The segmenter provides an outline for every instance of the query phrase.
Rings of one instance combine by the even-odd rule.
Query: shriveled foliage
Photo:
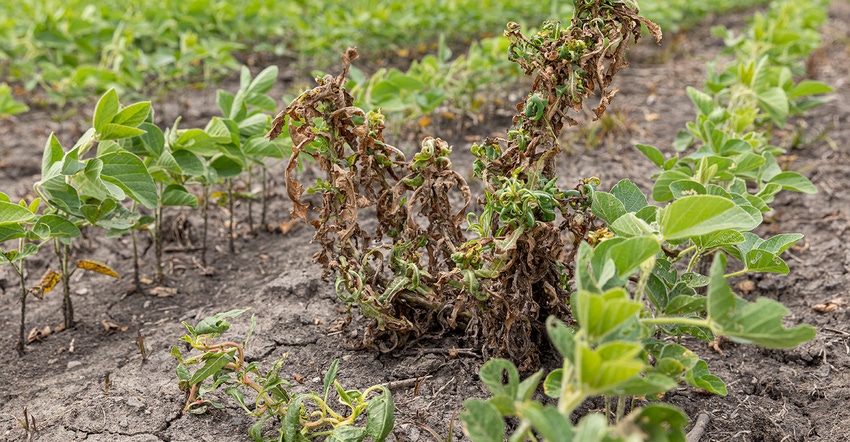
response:
[[[568,301],[577,245],[583,241],[592,241],[605,232],[596,228],[588,196],[598,179],[582,179],[573,189],[563,190],[558,186],[555,165],[563,125],[579,122],[568,114],[582,111],[583,100],[598,90],[602,98],[593,112],[598,119],[618,89],[611,87],[613,76],[627,64],[624,55],[631,41],[637,42],[643,23],[658,40],[662,37],[657,25],[639,16],[637,10],[620,1],[578,1],[571,26],[562,29],[560,22],[545,22],[540,32],[530,37],[523,35],[518,24],[510,23],[505,34],[511,43],[509,57],[535,78],[530,94],[520,103],[506,138],[491,138],[471,148],[476,158],[473,172],[485,185],[485,194],[476,200],[480,210],[469,214],[472,195],[465,179],[451,168],[450,148],[444,140],[427,137],[411,160],[406,160],[402,152],[383,141],[384,116],[353,107],[353,97],[343,88],[351,61],[358,57],[352,47],[343,56],[344,68],[338,76],[318,79],[319,86],[302,94],[276,117],[268,137],[276,138],[288,123],[294,147],[286,173],[287,192],[294,205],[293,216],[308,220],[308,205],[300,200],[305,189],[293,176],[302,155],[310,155],[327,175],[308,191],[322,194],[322,202],[317,219],[310,221],[316,229],[314,240],[323,246],[313,259],[337,274],[336,289],[341,300],[358,305],[365,315],[375,320],[363,344],[388,351],[419,337],[460,328],[479,343],[486,356],[508,357],[528,370],[538,364],[536,348],[545,340],[544,321],[548,315],[569,319]],[[369,232],[361,226],[361,213],[371,207],[377,214],[378,226]]]

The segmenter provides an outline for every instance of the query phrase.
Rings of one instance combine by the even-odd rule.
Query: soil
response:
[[[259,324],[246,354],[266,368],[288,353],[281,375],[295,382],[296,391],[320,390],[322,374],[334,358],[341,359],[339,379],[349,389],[408,379],[419,381],[394,389],[397,440],[432,440],[428,427],[445,437],[453,423],[455,439],[462,439],[458,421],[451,420],[466,398],[488,396],[476,373],[484,361],[457,336],[385,354],[353,349],[368,324],[358,313],[343,333],[328,333],[332,323],[346,316],[345,308],[310,257],[319,248],[309,242],[313,229],[305,225],[284,233],[280,229],[247,231],[244,202],[237,209],[236,254],[227,254],[224,209],[213,209],[210,256],[214,274],[204,275],[195,263],[199,254],[182,250],[198,246],[199,214],[175,209],[166,213],[168,234],[165,285],[177,293],[154,296],[156,284],[144,286],[146,294],[128,294],[132,265],[129,239],[108,240],[96,231],[75,250],[77,257],[101,260],[125,275],[120,281],[102,275],[78,273],[71,283],[78,322],[75,328],[48,335],[30,345],[22,358],[14,352],[20,311],[14,275],[5,267],[0,274],[4,302],[0,303],[0,347],[7,357],[0,386],[0,440],[28,440],[27,432],[15,421],[27,410],[38,428],[32,441],[243,441],[253,420],[223,394],[218,398],[228,406],[204,415],[180,415],[186,397],[178,388],[171,348],[185,331],[181,321],[193,324],[209,314],[250,306]],[[818,329],[815,340],[784,352],[725,342],[721,353],[697,341],[688,343],[728,385],[727,397],[712,396],[683,385],[663,398],[685,410],[693,422],[702,411],[711,416],[701,441],[845,441],[850,431],[850,250],[844,242],[850,232],[850,105],[840,98],[850,96],[850,2],[835,1],[830,9],[831,23],[824,27],[824,45],[810,57],[809,76],[835,86],[837,99],[814,110],[774,135],[789,140],[800,127],[805,140],[784,159],[815,182],[817,195],[782,193],[758,233],[802,232],[806,239],[786,254],[790,275],[757,274],[732,282],[749,301],[762,295],[783,302],[790,310],[786,325],[809,323]],[[715,18],[685,34],[668,36],[660,49],[647,39],[629,56],[633,64],[619,75],[620,91],[611,108],[624,124],[603,134],[596,148],[585,148],[591,131],[574,131],[567,137],[576,148],[560,160],[562,184],[571,186],[581,177],[599,176],[604,190],[626,177],[648,190],[654,166],[634,148],[635,143],[654,144],[668,152],[677,131],[693,118],[693,107],[684,92],[688,85],[701,87],[706,65],[723,47],[709,31],[717,23],[739,29],[750,12]],[[40,169],[41,147],[51,131],[68,147],[88,126],[89,105],[63,121],[52,120],[51,109],[38,109],[0,123],[0,187],[13,198],[30,197]],[[158,124],[169,125],[182,114],[182,127],[199,127],[216,113],[214,90],[186,90],[155,101]],[[41,301],[28,301],[27,329],[61,324],[61,295],[57,289]],[[275,226],[289,220],[290,205],[281,186],[283,164],[277,164],[268,222]],[[455,142],[455,165],[469,176],[468,139],[436,126],[424,130]],[[503,131],[507,123],[502,109],[465,133],[484,136]],[[43,253],[29,261],[30,284],[55,262],[51,254]],[[248,330],[248,317],[236,320],[230,334],[238,339]],[[153,250],[146,250],[143,276],[153,278]],[[144,362],[137,346],[137,330],[151,353]],[[832,301],[837,309],[819,314],[812,306]],[[602,400],[592,400],[584,409],[600,409]],[[449,348],[465,350],[450,358]],[[399,140],[413,147],[414,140]]]

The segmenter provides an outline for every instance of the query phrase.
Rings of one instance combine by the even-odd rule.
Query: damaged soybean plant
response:
[[[521,103],[505,138],[490,138],[472,147],[475,177],[483,183],[484,194],[475,199],[478,208],[472,208],[473,195],[464,177],[452,169],[450,146],[443,140],[427,137],[411,160],[384,140],[385,119],[379,112],[366,112],[354,106],[352,96],[344,87],[350,64],[359,54],[351,47],[343,56],[344,67],[341,74],[317,79],[318,86],[300,95],[276,117],[268,137],[274,140],[287,126],[294,146],[286,174],[287,192],[294,205],[293,216],[309,221],[316,229],[314,240],[323,247],[313,258],[329,272],[336,272],[336,291],[343,301],[358,305],[363,313],[374,320],[363,343],[387,352],[416,338],[461,328],[480,344],[486,357],[508,357],[526,371],[538,365],[538,348],[547,344],[544,321],[548,316],[569,319],[568,303],[579,245],[584,242],[595,243],[606,234],[589,206],[597,178],[578,179],[573,188],[561,188],[555,166],[560,134],[565,125],[576,125],[585,99],[596,92],[601,98],[593,113],[599,119],[617,90],[612,84],[613,77],[626,65],[625,55],[628,45],[639,40],[643,24],[658,41],[661,37],[660,27],[638,15],[637,9],[618,1],[577,1],[574,18],[568,27],[554,21],[544,23],[538,33],[526,37],[516,23],[510,23],[505,33],[510,42],[509,58],[535,78],[531,91]],[[322,195],[317,218],[308,220],[308,204],[301,199],[305,189],[294,175],[303,156],[311,157],[326,175],[306,191]],[[377,225],[363,223],[366,211],[377,213]]]

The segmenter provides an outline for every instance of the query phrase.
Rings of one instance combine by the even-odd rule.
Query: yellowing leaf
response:
[[[52,270],[48,270],[43,276],[39,284],[32,288],[31,292],[40,299],[44,296],[43,295],[51,291],[61,279],[61,276],[56,272]]]
[[[114,277],[115,278],[120,278],[120,275],[107,265],[103,263],[93,260],[77,260],[77,268],[89,271],[95,272]]]

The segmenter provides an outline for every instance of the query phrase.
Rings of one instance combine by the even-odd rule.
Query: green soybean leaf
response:
[[[747,212],[738,206],[732,201],[722,197],[710,195],[698,195],[684,197],[675,201],[664,209],[660,224],[663,235],[667,240],[700,236],[724,229],[748,229],[753,227],[754,220]]]
[[[35,214],[31,212],[25,207],[7,202],[0,202],[0,226],[10,224],[17,224],[25,222],[35,218]]]
[[[618,385],[641,372],[645,367],[644,362],[638,357],[643,349],[642,344],[617,341],[602,344],[594,350],[584,345],[578,346],[577,351],[581,351],[581,382],[589,387],[593,394],[615,394]]]
[[[815,337],[815,329],[808,325],[800,325],[789,329],[783,326],[782,318],[789,313],[788,309],[776,301],[760,297],[756,302],[751,303],[735,296],[724,276],[727,259],[723,253],[717,253],[712,264],[710,276],[711,280],[708,290],[708,312],[714,333],[726,335],[738,342],[751,343],[769,348],[792,348]]]
[[[80,229],[70,221],[58,215],[44,215],[36,221],[36,225],[40,224],[46,226],[50,229],[50,237],[60,237],[75,238],[81,235]]]
[[[200,129],[188,129],[181,133],[172,147],[175,151],[183,149],[187,150],[197,155],[206,157],[210,157],[218,153],[219,151],[210,135]]]
[[[45,146],[42,159],[42,165],[41,169],[42,181],[47,180],[58,174],[61,167],[61,163],[65,155],[64,150],[53,132],[51,133]]]
[[[797,98],[802,96],[829,93],[835,91],[832,87],[822,82],[810,80],[803,80],[792,89],[789,95],[790,98]]]
[[[705,250],[709,250],[719,247],[739,244],[744,242],[744,236],[738,231],[731,229],[724,229],[711,233],[691,238],[696,246]]]
[[[559,368],[554,370],[548,374],[544,380],[543,386],[544,388],[544,393],[548,396],[554,398],[559,398],[561,395],[561,391],[563,379],[563,369]]]
[[[519,405],[519,414],[530,422],[535,431],[545,440],[549,442],[572,442],[572,425],[567,417],[558,412],[557,408],[550,405],[545,406],[537,402],[527,402]]]
[[[715,394],[722,396],[726,396],[728,392],[725,383],[718,377],[710,374],[708,368],[707,363],[702,360],[698,360],[694,367],[685,374],[685,380],[688,384],[698,388],[701,388]]]
[[[786,274],[790,271],[786,263],[774,253],[764,250],[758,249],[754,249],[747,252],[746,259],[747,270],[751,272],[764,272]]]
[[[605,441],[609,431],[607,418],[599,413],[590,413],[582,418],[578,423],[573,434],[573,440],[584,442],[601,442]]]
[[[114,89],[109,89],[100,99],[96,105],[94,113],[92,127],[99,133],[101,132],[105,125],[111,123],[114,117],[118,114],[120,105],[117,93]]]
[[[480,379],[490,390],[494,396],[506,396],[512,399],[517,397],[518,386],[519,382],[519,375],[515,366],[508,360],[495,358],[484,364],[480,370],[479,375]],[[507,383],[503,383],[503,375],[507,375]]]
[[[803,238],[804,235],[797,233],[791,234],[779,234],[761,242],[758,246],[759,249],[769,251],[778,255],[786,250],[798,241]]]
[[[652,197],[655,201],[662,202],[671,200],[674,196],[670,188],[670,184],[676,181],[693,178],[689,175],[679,170],[667,170],[659,175],[656,180],[652,190]]]
[[[218,155],[210,163],[210,167],[215,170],[218,175],[223,178],[234,178],[239,176],[242,172],[242,168],[240,164],[229,157],[224,155]]]
[[[686,93],[696,106],[699,111],[704,115],[709,115],[715,107],[715,104],[712,96],[690,86],[686,88]]]
[[[52,206],[56,207],[70,214],[82,217],[80,210],[81,202],[76,189],[66,183],[64,176],[56,176],[41,183],[41,189],[47,198],[47,202]]]
[[[688,179],[671,182],[669,188],[675,200],[686,196],[697,195],[705,195],[707,192],[704,186],[698,182]]]
[[[466,435],[474,442],[503,442],[505,434],[505,424],[503,419],[497,408],[488,402],[476,399],[470,399],[463,402],[466,411],[460,415]]]
[[[157,191],[155,183],[141,159],[132,153],[126,152],[114,152],[98,158],[104,163],[101,175],[105,181],[108,181],[118,186],[136,201],[148,208],[155,208],[157,201]]]
[[[547,317],[546,325],[547,333],[550,340],[564,359],[573,359],[575,343],[575,337],[574,332],[570,329],[561,321],[554,316]]]
[[[144,149],[154,157],[158,157],[162,155],[165,147],[165,139],[162,130],[156,125],[149,123],[141,123],[138,127],[146,132],[140,136]]]
[[[592,210],[593,214],[610,224],[626,213],[624,204],[615,196],[609,193],[598,191],[592,193]]]
[[[283,419],[282,426],[283,440],[289,442],[307,442],[308,440],[301,432],[301,426],[302,403],[304,399],[304,395],[298,395],[292,400],[287,408],[287,412]]]
[[[194,195],[188,192],[183,186],[175,184],[169,184],[163,191],[161,201],[162,206],[186,206],[194,208],[198,207],[198,198]]]
[[[519,383],[515,400],[519,402],[530,400],[541,380],[543,375],[543,371],[542,369],[525,379]]]
[[[342,426],[334,428],[324,441],[331,442],[360,442],[366,437],[366,431],[362,428],[351,426]]]
[[[782,172],[770,178],[769,183],[781,185],[783,190],[789,190],[809,194],[814,194],[818,192],[816,188],[809,179],[796,172],[788,171],[786,172]]]
[[[27,233],[21,225],[17,224],[8,224],[4,225],[0,225],[0,243],[11,240],[15,239],[19,239],[27,237]],[[32,228],[35,230],[38,224]],[[48,236],[49,234],[49,228],[48,230]],[[1,251],[0,255],[2,255]]]
[[[251,82],[246,91],[253,94],[264,94],[270,91],[277,79],[278,73],[278,67],[273,65],[261,71]]]
[[[98,136],[98,140],[102,141],[109,140],[115,140],[134,137],[142,135],[146,133],[144,130],[138,128],[112,123],[107,123],[100,128],[97,132]]]
[[[652,396],[659,395],[674,389],[679,385],[676,381],[665,375],[658,373],[648,373],[645,377],[638,376],[634,377],[620,384],[614,389],[618,395],[637,396]]]
[[[772,120],[780,126],[784,126],[789,113],[789,108],[788,97],[783,89],[779,87],[774,87],[763,91],[758,92],[756,97],[760,108],[771,117]]]
[[[649,145],[641,144],[637,144],[636,148],[655,164],[659,167],[663,167],[664,161],[664,157],[661,151],[657,148],[653,146]]]
[[[248,432],[249,437],[255,442],[265,442],[267,438],[264,438],[262,434],[262,430],[264,423],[268,420],[270,416],[264,414],[258,421],[251,425]]]
[[[645,440],[656,442],[684,442],[686,439],[685,429],[688,424],[688,417],[683,411],[674,406],[661,403],[655,403],[647,406],[630,414],[627,420],[635,422],[640,429],[635,433]]]
[[[135,103],[122,109],[111,119],[111,123],[133,127],[137,127],[146,120],[151,108],[151,104],[148,100],[144,102]]]
[[[633,213],[627,213],[608,225],[610,230],[620,236],[628,238],[655,234],[655,230],[648,222]]]
[[[382,394],[369,400],[367,408],[367,419],[366,423],[365,434],[373,438],[375,442],[383,442],[391,432],[394,426],[394,403],[391,391],[384,386],[380,386]]]
[[[196,371],[189,380],[189,385],[195,385],[201,383],[207,378],[219,372],[227,364],[234,361],[232,356],[232,352],[221,353],[215,354],[206,359],[205,365]]]
[[[657,253],[661,251],[661,247],[659,243],[655,238],[647,236],[640,236],[627,239],[610,247],[608,254],[614,262],[616,266],[618,276],[621,280],[627,278],[639,269],[642,263],[654,257]]]
[[[324,377],[323,382],[323,394],[326,398],[330,388],[336,378],[338,371],[339,360],[335,359],[331,364]]]
[[[611,190],[611,194],[613,195],[622,202],[626,212],[637,212],[647,206],[648,206],[647,198],[639,188],[628,179],[623,179],[616,184]]]
[[[199,159],[197,155],[188,150],[176,150],[171,152],[171,154],[174,160],[180,168],[183,174],[187,176],[198,177],[204,175],[206,167],[203,162]]]

